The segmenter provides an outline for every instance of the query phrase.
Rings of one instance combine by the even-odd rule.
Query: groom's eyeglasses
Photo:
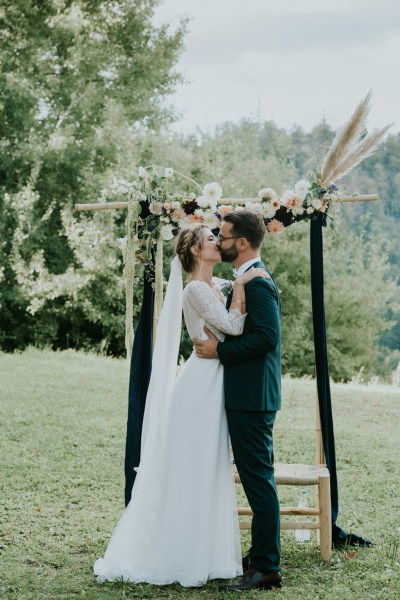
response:
[[[240,239],[238,238],[240,237],[236,236],[225,237],[219,234],[217,237],[218,241],[223,242],[230,239]]]

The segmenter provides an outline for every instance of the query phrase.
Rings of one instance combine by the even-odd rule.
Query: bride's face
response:
[[[202,246],[199,253],[199,260],[204,261],[216,263],[220,261],[221,259],[220,253],[217,249],[217,239],[211,231],[212,230],[208,229],[204,229],[204,235],[202,241]]]

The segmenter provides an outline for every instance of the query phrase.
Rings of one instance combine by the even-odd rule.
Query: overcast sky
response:
[[[308,131],[324,118],[335,129],[349,117],[359,100],[373,88],[373,106],[368,123],[372,128],[395,121],[393,132],[400,131],[400,0],[161,0],[156,16],[156,22],[170,22],[173,27],[181,17],[189,17],[189,29],[178,68],[185,75],[186,81],[172,98],[173,105],[184,114],[175,126],[178,130],[191,131],[198,127],[209,132],[217,124],[227,120],[238,122],[243,116],[272,120],[279,126],[289,128],[296,124]]]

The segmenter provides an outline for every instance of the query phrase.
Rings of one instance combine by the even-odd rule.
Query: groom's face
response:
[[[239,251],[237,247],[238,238],[236,238],[232,232],[233,224],[223,221],[221,224],[220,233],[218,237],[217,249],[220,253],[222,262],[234,262],[237,258],[239,254]]]

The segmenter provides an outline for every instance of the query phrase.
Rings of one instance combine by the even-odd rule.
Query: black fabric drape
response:
[[[339,511],[339,503],[334,432],[329,375],[324,298],[323,242],[322,226],[326,226],[326,214],[319,213],[311,216],[310,245],[311,284],[314,343],[317,387],[323,444],[326,463],[330,474],[331,492],[332,528],[332,538],[333,544],[338,545],[344,544],[369,546],[372,542],[353,533],[347,534],[336,522]]]
[[[134,467],[138,467],[140,460],[141,435],[144,411],[152,364],[152,350],[154,299],[154,290],[144,274],[143,279],[143,298],[139,321],[135,335],[131,361],[128,400],[128,412],[125,457],[125,506],[129,503],[136,474]]]
[[[311,219],[310,242],[311,282],[312,306],[315,358],[317,386],[323,444],[327,466],[330,473],[331,491],[332,520],[335,524],[339,510],[338,501],[338,489],[336,467],[336,459],[334,433],[329,376],[324,299],[323,241],[322,228],[326,223],[326,215],[318,214]]]

